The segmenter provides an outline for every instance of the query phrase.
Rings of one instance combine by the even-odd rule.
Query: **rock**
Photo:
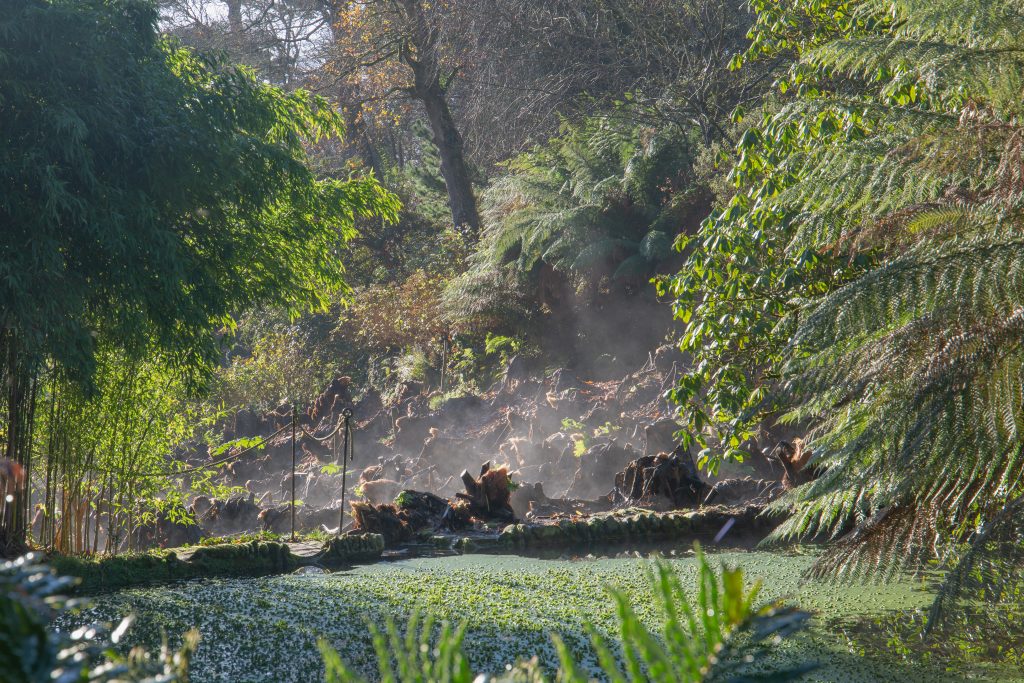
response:
[[[329,539],[324,545],[322,562],[329,565],[345,564],[357,561],[370,561],[379,559],[385,547],[385,538],[379,534],[359,533],[348,533]]]

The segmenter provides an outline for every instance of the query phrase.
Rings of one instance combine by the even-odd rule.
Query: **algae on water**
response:
[[[75,623],[114,617],[133,609],[140,617],[133,638],[158,644],[161,629],[175,635],[195,624],[204,638],[194,659],[194,681],[309,681],[321,667],[316,639],[324,635],[348,662],[370,675],[376,669],[365,621],[381,623],[388,614],[401,623],[417,605],[449,622],[468,620],[466,648],[475,671],[500,672],[518,659],[538,655],[542,663],[553,666],[556,660],[548,634],[555,630],[582,654],[587,650],[582,624],[588,620],[606,634],[618,623],[604,587],[611,585],[624,589],[636,603],[638,616],[649,621],[653,616],[644,574],[649,561],[635,558],[543,560],[513,556],[469,555],[452,557],[415,559],[365,566],[334,574],[210,580],[163,587],[133,589],[99,596],[95,607],[75,618]],[[925,606],[931,598],[916,584],[907,582],[886,586],[848,586],[801,583],[813,556],[759,552],[732,552],[710,555],[711,562],[742,566],[749,581],[762,581],[763,600],[787,599],[821,614],[816,628],[770,656],[766,663],[813,659],[823,664],[807,681],[934,681],[962,679],[930,669],[916,670],[887,657],[886,652],[858,652],[833,625],[837,617],[858,618]],[[693,558],[672,560],[685,580],[695,575]]]

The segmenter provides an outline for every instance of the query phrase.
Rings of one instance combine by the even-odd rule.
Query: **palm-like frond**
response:
[[[671,240],[683,227],[678,217],[680,203],[685,201],[686,193],[677,191],[692,163],[689,142],[669,133],[658,134],[639,127],[603,118],[595,118],[567,127],[549,143],[509,162],[509,173],[493,182],[482,197],[483,233],[465,280],[495,279],[497,271],[506,270],[523,283],[533,281],[544,264],[576,285],[592,283],[602,278],[646,278],[658,263],[670,255]],[[458,282],[447,296],[453,301],[469,291]]]
[[[1024,228],[1022,217],[1019,114],[1024,108],[1024,14],[1017,3],[950,0],[866,0],[856,11],[889,18],[883,32],[829,41],[805,52],[802,62],[828,75],[862,82],[859,95],[825,93],[798,101],[775,117],[773,135],[788,129],[806,137],[781,164],[793,181],[770,199],[796,216],[787,251],[844,248],[871,254],[878,264],[853,281],[797,307],[798,326],[788,351],[786,391],[800,402],[800,416],[813,419],[813,444],[822,476],[788,495],[776,506],[793,514],[775,535],[839,538],[818,564],[820,572],[889,574],[941,557],[953,568],[936,610],[978,573],[989,550],[1024,560],[1024,553],[1007,553],[1013,542],[991,540],[1024,492]],[[831,144],[813,144],[824,134]]]
[[[682,317],[691,323],[683,344],[696,361],[676,392],[686,407],[690,438],[706,446],[712,431],[723,451],[751,436],[750,422],[781,407],[809,431],[819,478],[788,493],[775,507],[790,514],[775,538],[813,537],[833,542],[817,566],[821,572],[886,575],[939,560],[950,570],[944,605],[993,553],[1015,561],[1024,557],[991,538],[1008,524],[1005,510],[1024,495],[1024,131],[1024,9],[1015,0],[862,0],[853,3],[786,0],[756,4],[763,14],[752,32],[755,51],[796,50],[799,61],[781,82],[797,94],[742,136],[732,177],[741,189],[728,208],[708,220],[686,269],[669,283]]]

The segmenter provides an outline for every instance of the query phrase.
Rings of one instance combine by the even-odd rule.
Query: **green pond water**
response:
[[[546,664],[557,662],[548,634],[560,632],[589,667],[581,626],[588,621],[604,632],[614,631],[616,622],[605,587],[616,586],[630,594],[640,616],[654,623],[646,572],[651,560],[631,557],[544,560],[502,555],[464,555],[384,562],[334,573],[201,581],[120,591],[94,597],[94,607],[63,622],[65,627],[102,620],[111,621],[133,611],[138,619],[128,640],[157,646],[162,630],[172,637],[195,625],[203,638],[193,664],[193,681],[213,681],[317,681],[323,676],[316,640],[325,636],[349,663],[371,676],[374,668],[366,621],[382,625],[390,615],[401,624],[417,606],[451,622],[468,621],[466,648],[475,671],[497,673],[516,660],[536,655]],[[873,627],[873,620],[895,610],[912,610],[926,606],[931,598],[923,584],[909,581],[892,585],[843,586],[825,583],[804,584],[800,577],[814,559],[808,553],[724,552],[708,554],[712,562],[742,567],[749,581],[762,581],[762,600],[785,599],[815,613],[814,627],[807,633],[778,647],[765,663],[817,661],[821,666],[802,681],[900,681],[1020,680],[1008,675],[951,672],[901,661],[885,650],[865,651],[854,634]],[[692,555],[669,559],[691,584],[697,571]]]

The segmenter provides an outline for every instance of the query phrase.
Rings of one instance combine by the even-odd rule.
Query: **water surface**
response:
[[[640,616],[654,623],[646,575],[649,559],[627,557],[548,560],[505,555],[465,555],[384,562],[329,574],[196,581],[167,586],[129,589],[95,597],[95,607],[73,619],[74,624],[100,619],[112,620],[132,610],[139,617],[129,640],[158,645],[161,629],[173,637],[196,625],[202,638],[193,666],[193,681],[318,681],[323,674],[315,641],[325,636],[349,663],[371,676],[375,670],[366,621],[382,625],[390,614],[401,624],[417,606],[451,622],[468,621],[466,649],[475,671],[498,673],[518,659],[535,655],[552,666],[556,660],[548,633],[558,631],[589,665],[582,628],[585,621],[610,634],[617,624],[605,588],[611,584],[630,594]],[[783,599],[817,613],[816,626],[807,636],[785,644],[767,660],[767,664],[816,660],[822,665],[807,681],[960,681],[964,676],[897,662],[885,652],[862,652],[846,623],[869,629],[872,618],[897,610],[913,610],[927,605],[930,599],[924,584],[910,580],[888,586],[843,586],[801,582],[801,576],[814,559],[810,554],[751,551],[711,553],[712,562],[742,567],[749,581],[761,580],[763,601]],[[686,584],[694,581],[696,569],[692,555],[671,559]]]

